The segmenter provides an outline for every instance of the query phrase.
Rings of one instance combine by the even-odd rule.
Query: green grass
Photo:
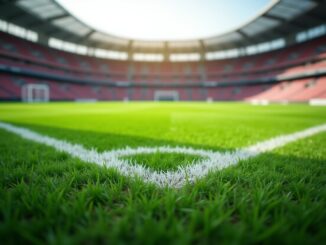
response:
[[[195,184],[186,186],[180,190],[160,189],[141,181],[123,177],[113,170],[85,163],[45,146],[25,140],[0,129],[0,244],[200,244],[222,243],[233,244],[322,244],[326,242],[326,133],[322,133],[240,163],[236,166],[212,173]],[[101,152],[112,149],[143,146],[186,146],[223,151],[245,146],[280,134],[289,133],[326,122],[326,108],[300,105],[258,107],[237,103],[160,103],[98,103],[94,104],[53,103],[49,104],[0,104],[0,120],[29,128],[43,134],[83,145],[87,148],[94,148]],[[199,160],[198,156],[156,153],[127,157],[134,163],[143,164],[154,169],[167,170]]]
[[[196,155],[190,154],[172,153],[168,153],[154,152],[156,153],[148,154],[141,154],[133,155],[122,157],[120,158],[127,160],[132,164],[137,164],[142,165],[151,169],[160,171],[173,170],[177,170],[179,166],[183,166],[190,165],[204,159],[203,157]]]

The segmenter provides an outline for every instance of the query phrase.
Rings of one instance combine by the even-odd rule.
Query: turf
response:
[[[122,177],[114,170],[88,164],[45,146],[25,140],[0,129],[0,230],[1,244],[146,244],[209,244],[213,243],[246,244],[258,243],[271,244],[321,244],[326,242],[326,134],[322,133],[240,163],[236,166],[212,173],[193,185],[188,185],[179,190],[158,188],[138,180]],[[0,104],[0,120],[29,128],[41,133],[103,151],[129,147],[172,145],[226,151],[249,145],[280,134],[289,133],[326,122],[326,108],[303,105],[275,105],[260,107],[236,103],[98,103],[94,104],[53,103],[49,104]],[[127,157],[133,164],[144,164],[150,168],[162,170],[174,169],[181,165],[190,164],[199,160],[198,156],[157,153]]]
[[[151,169],[160,171],[173,170],[177,170],[179,166],[180,167],[190,165],[195,163],[204,159],[203,157],[196,155],[190,154],[172,153],[168,153],[154,152],[156,153],[148,154],[141,154],[133,155],[122,157],[121,158],[129,161],[130,164],[137,164],[142,165]]]

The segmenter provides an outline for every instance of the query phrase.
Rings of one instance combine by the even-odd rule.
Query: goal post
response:
[[[154,93],[154,100],[157,101],[178,101],[179,99],[179,93],[177,91],[169,90],[156,90]]]
[[[47,84],[26,84],[22,86],[21,94],[22,92],[22,101],[25,102],[31,103],[36,102],[48,102],[50,94],[49,87]]]

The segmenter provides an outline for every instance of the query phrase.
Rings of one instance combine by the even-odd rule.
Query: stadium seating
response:
[[[199,62],[135,62],[110,60],[78,55],[52,49],[42,45],[26,41],[8,34],[0,33],[0,100],[21,100],[21,86],[30,83],[39,83],[48,84],[50,91],[50,100],[68,100],[87,99],[110,100],[153,100],[155,90],[171,90],[178,91],[181,100],[237,100],[306,101],[313,98],[326,98],[326,78],[322,76],[326,73],[326,36],[304,43],[298,44],[279,50],[262,54],[224,60]],[[208,82],[216,84],[209,86],[202,85]]]

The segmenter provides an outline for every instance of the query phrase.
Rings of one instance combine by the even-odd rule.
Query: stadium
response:
[[[117,1],[129,15],[119,14],[113,1],[31,0],[0,0],[0,244],[272,244],[324,244],[326,240],[326,40],[326,0],[248,0],[245,4],[231,1],[193,0],[164,1],[126,0]],[[162,28],[154,20],[167,9]],[[84,18],[79,11],[83,9],[92,19]],[[129,34],[121,32],[124,25],[129,27]],[[141,35],[141,28],[152,24],[151,29],[146,29]],[[95,24],[94,19],[100,19],[101,28]],[[144,11],[134,17],[130,13]],[[191,19],[183,19],[188,11]],[[228,12],[221,8],[229,4]],[[161,2],[170,3],[169,9]],[[179,19],[173,19],[175,12]]]

